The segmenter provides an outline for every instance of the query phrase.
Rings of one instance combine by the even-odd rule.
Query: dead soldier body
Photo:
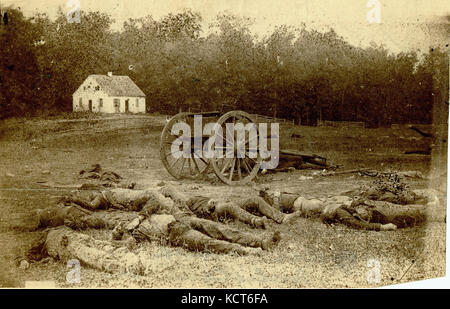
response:
[[[96,228],[112,228],[124,220],[137,218],[137,214],[127,213],[128,211],[140,211],[147,202],[156,195],[150,190],[135,190],[120,188],[115,188],[103,191],[80,191],[62,198],[60,204],[43,209],[39,209],[32,216],[31,230],[44,227],[53,227],[65,225],[75,229]],[[118,210],[126,210],[127,212],[95,212],[98,210],[105,210],[110,208]]]
[[[285,214],[267,204],[262,198],[258,197],[247,198],[234,202],[219,202],[213,199],[200,196],[189,198],[178,192],[172,186],[164,186],[161,192],[166,196],[188,206],[191,211],[199,217],[214,220],[216,221],[225,217],[230,217],[255,227],[265,228],[265,218],[255,216],[250,212],[256,212],[273,220],[278,223],[286,223],[292,221],[298,214]],[[139,211],[143,208],[147,201],[153,197],[153,192],[145,190],[135,190],[119,188],[92,192],[86,192],[80,191],[76,194],[71,195],[65,198],[64,202],[68,204],[76,204],[86,209],[91,210],[114,208],[124,210]]]
[[[161,241],[163,244],[168,243],[174,246],[180,246],[192,251],[208,251],[218,253],[223,253],[236,252],[240,254],[248,254],[253,252],[245,247],[260,248],[264,250],[269,250],[276,246],[280,240],[280,233],[276,232],[270,235],[262,233],[255,233],[243,232],[219,222],[215,222],[204,218],[197,217],[196,214],[179,202],[168,199],[159,193],[155,193],[155,197],[151,199],[151,202],[146,204],[140,213],[145,219],[139,221],[136,220],[127,226],[120,225],[115,228],[115,237],[119,239],[123,238],[122,234],[127,232],[133,235],[135,239],[140,240]],[[176,195],[173,187],[166,186],[160,189],[164,195]],[[212,205],[209,205],[208,212],[213,211]]]
[[[72,226],[79,226],[96,227],[95,225],[101,224],[109,227],[118,221],[106,220],[106,223],[95,219],[97,212],[89,212],[89,210],[94,210],[114,208],[122,210],[141,211],[144,213],[149,209],[162,204],[159,194],[153,190],[135,190],[119,188],[98,192],[81,192],[64,198],[64,202],[70,207],[70,210],[59,207],[41,211],[41,226],[55,226],[64,224],[64,220]],[[261,247],[265,249],[270,247],[271,243],[267,241],[262,242],[268,238],[253,237],[253,234],[241,236],[240,231],[234,230],[224,225],[200,218],[194,216],[205,217],[213,213],[221,215],[225,214],[239,220],[257,227],[264,227],[264,223],[263,218],[255,216],[232,204],[227,204],[216,209],[215,204],[208,201],[194,211],[190,211],[189,216],[184,216],[182,222],[196,230],[198,230],[214,238],[224,239],[231,242],[236,242],[248,246],[253,246]],[[271,217],[281,221],[285,218],[290,218],[294,216],[282,214],[266,204],[267,214],[275,213]],[[166,213],[177,215],[177,219],[181,217],[177,207],[171,207],[170,211],[167,206],[164,206],[162,211]],[[167,186],[160,189],[166,195],[176,196],[180,197],[172,187]],[[65,214],[72,214],[76,212],[77,216],[71,215],[70,221]],[[82,211],[85,207],[86,213]],[[277,214],[280,218],[275,218]]]
[[[267,250],[277,245],[280,239],[278,233],[274,233],[273,237],[266,237],[238,231],[223,224],[179,213],[175,211],[176,215],[160,214],[153,214],[146,218],[140,218],[131,222],[125,226],[121,224],[113,230],[117,233],[121,234],[119,238],[134,235],[133,239],[157,241],[163,244],[169,244],[193,251],[198,251],[218,253],[236,253],[240,255],[260,255],[262,251],[257,246]],[[28,261],[37,261],[48,256],[65,262],[71,259],[77,259],[84,265],[103,271],[114,273],[132,273],[140,275],[146,275],[146,266],[151,258],[151,253],[143,246],[131,248],[120,241],[109,241],[99,240],[64,226],[60,226],[49,230],[39,243],[30,249],[27,255]],[[175,217],[181,218],[179,221]]]
[[[140,211],[147,202],[150,199],[154,197],[154,192],[151,190],[135,190],[124,188],[116,188],[112,189],[97,191],[79,191],[76,193],[64,197],[62,201],[67,204],[75,204],[89,210],[95,210],[113,208],[123,210]]]
[[[244,255],[260,252],[252,250],[252,248],[260,248],[264,250],[269,250],[276,246],[280,240],[280,236],[278,232],[270,234],[266,233],[257,233],[243,232],[237,229],[229,227],[225,224],[197,217],[188,211],[182,211],[177,207],[172,206],[168,214],[164,214],[167,210],[161,209],[142,220],[126,226],[121,225],[117,226],[113,232],[116,239],[122,239],[128,233],[132,235],[136,240],[140,241],[144,240],[157,241],[163,244],[169,244],[173,246],[182,247],[190,251],[204,251],[218,253],[227,253],[234,252]],[[145,208],[146,213],[150,212]]]
[[[172,198],[177,204],[185,205],[198,217],[217,221],[221,221],[227,217],[241,221],[255,227],[265,228],[265,221],[267,217],[278,223],[287,223],[291,222],[301,214],[296,212],[288,214],[284,213],[279,210],[272,207],[262,198],[258,196],[246,198],[231,202],[225,202],[211,198],[202,196],[188,197],[181,193],[171,186],[164,186],[161,191],[164,196]],[[264,216],[262,217],[256,216],[254,213]]]
[[[195,217],[189,210],[182,211],[169,199],[165,198],[157,192],[150,190],[146,190],[147,201],[139,215],[135,212],[126,212],[116,211],[107,213],[137,214],[127,221],[123,220],[117,224],[118,220],[99,219],[99,215],[105,211],[90,212],[73,205],[67,206],[58,206],[57,211],[40,210],[38,219],[40,227],[64,225],[77,228],[95,228],[116,226],[113,231],[113,238],[117,240],[122,239],[124,233],[128,236],[132,235],[137,240],[145,240],[156,241],[174,246],[179,246],[192,251],[202,251],[220,253],[228,253],[233,252],[243,255],[260,253],[260,248],[267,250],[277,245],[280,239],[278,232],[268,235],[242,232],[236,229],[231,228],[226,225],[208,220]],[[57,258],[67,255],[67,246],[57,246],[58,242],[49,241],[49,237],[56,238],[60,237],[58,232],[48,233],[45,241],[45,251]],[[72,247],[82,246],[88,248],[90,243],[95,241],[85,235],[67,228],[57,230],[66,235],[72,235],[76,241]],[[80,240],[87,244],[79,244]],[[76,255],[74,251],[69,254]],[[42,243],[37,246],[43,247]],[[67,237],[63,238],[67,241]]]
[[[88,180],[88,182],[83,184],[79,189],[88,190],[99,190],[107,188],[122,188],[133,189],[136,183],[132,182],[128,182],[123,179],[120,175],[113,171],[104,171],[100,165],[101,164],[93,164],[92,166],[84,170],[80,170],[79,176],[80,178]]]
[[[219,223],[182,214],[175,215],[161,214],[152,214],[151,216],[132,221],[125,225],[121,224],[114,229],[116,239],[124,237],[124,241],[108,241],[95,239],[90,236],[71,229],[65,226],[58,227],[48,230],[38,243],[28,251],[26,261],[38,261],[48,256],[64,262],[76,258],[83,264],[99,270],[110,272],[128,272],[141,275],[145,273],[145,265],[151,257],[145,247],[132,245],[128,240],[133,239],[140,241],[156,241],[161,244],[168,244],[186,249],[190,251],[197,251],[219,253],[236,253],[240,255],[260,255],[262,251],[258,247],[269,249],[277,245],[279,241],[279,234],[275,233],[271,238],[242,232]],[[174,218],[179,216],[185,218],[180,220]]]
[[[358,198],[354,199],[347,196],[335,196],[330,198],[314,199],[308,199],[298,194],[291,193],[277,192],[269,193],[267,189],[260,190],[260,195],[274,207],[279,209],[284,212],[300,212],[302,217],[319,217],[324,223],[340,223],[356,229],[375,230],[377,231],[390,230],[418,225],[424,222],[426,217],[425,212],[426,207],[422,205],[400,205],[394,204],[384,201],[374,201]]]

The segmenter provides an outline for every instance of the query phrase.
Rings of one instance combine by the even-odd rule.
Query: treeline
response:
[[[352,46],[332,30],[323,33],[303,27],[295,28],[281,25],[265,38],[257,38],[250,30],[251,20],[224,13],[218,16],[206,35],[202,36],[201,16],[191,11],[168,15],[157,21],[150,16],[126,21],[121,32],[110,30],[114,21],[109,15],[98,12],[81,12],[81,23],[70,23],[61,11],[54,21],[41,13],[26,19],[19,10],[9,9],[8,14],[8,25],[0,25],[0,117],[58,113],[72,109],[72,94],[89,74],[105,74],[110,71],[117,75],[129,75],[147,95],[148,110],[152,112],[175,113],[181,110],[203,111],[240,109],[245,111],[295,120],[303,124],[314,125],[318,119],[329,120],[362,121],[374,126],[411,122],[430,122],[435,89],[448,83],[448,56],[437,48],[420,57],[414,52],[392,54],[382,46],[376,45],[366,48]]]

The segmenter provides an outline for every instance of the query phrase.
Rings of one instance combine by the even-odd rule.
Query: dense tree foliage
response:
[[[313,126],[318,119],[329,120],[362,121],[374,126],[411,122],[430,122],[434,93],[438,87],[448,87],[448,56],[443,50],[431,49],[426,55],[419,55],[414,52],[392,53],[382,46],[374,44],[367,48],[352,46],[332,30],[324,33],[309,29],[305,26],[298,28],[279,26],[265,38],[257,38],[250,30],[251,20],[226,13],[219,14],[206,35],[202,36],[201,16],[191,11],[168,15],[157,21],[150,16],[126,21],[121,32],[110,30],[114,21],[106,14],[98,12],[81,13],[81,23],[69,23],[62,11],[54,21],[41,14],[26,19],[18,10],[10,9],[8,13],[8,24],[0,26],[0,117],[71,111],[72,94],[89,74],[104,74],[110,70],[119,75],[129,75],[147,95],[148,110],[152,112],[175,113],[181,110],[218,110],[224,112],[231,109],[240,109],[250,112],[291,119]]]

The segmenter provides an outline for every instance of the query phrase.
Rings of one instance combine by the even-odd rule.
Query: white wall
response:
[[[97,85],[95,79],[88,77],[77,90],[73,95],[73,111],[89,111],[89,100],[92,100],[92,112],[114,113],[116,112],[114,106],[114,99],[119,99],[120,104],[120,108],[119,112],[124,113],[125,111],[125,101],[129,99],[129,113],[146,113],[146,101],[145,97],[110,97],[100,90],[94,90]],[[99,107],[99,99],[103,99],[103,106]],[[80,106],[79,101],[81,97],[82,103]]]
[[[129,100],[129,113],[146,113],[146,99],[143,97],[109,97],[98,92],[96,93],[79,93],[73,95],[73,111],[89,111],[89,100],[92,100],[92,112],[114,113],[116,112],[114,106],[114,99],[119,99],[119,113],[125,113],[125,104],[126,100]],[[103,100],[103,105],[101,108],[99,105],[99,100],[101,97]],[[81,97],[82,103],[80,106],[79,101]]]
[[[103,106],[105,106],[105,99],[108,96],[104,92],[95,88],[99,86],[94,78],[88,77],[80,86],[73,95],[73,111],[85,111],[89,110],[89,100],[92,100],[92,112],[103,112],[103,108],[99,107],[99,99],[103,97]],[[80,106],[80,98],[83,100]]]
[[[129,99],[129,112],[134,113],[145,113],[146,111],[145,98],[139,97],[120,97],[120,101],[121,103],[120,108],[121,108],[120,112],[125,112],[125,101]]]
[[[109,112],[113,113],[115,112],[114,103],[114,99],[118,99],[119,101],[119,112],[124,114],[125,110],[125,103],[127,99],[129,103],[128,106],[128,112],[133,113],[145,113],[146,111],[146,101],[144,97],[109,97],[107,100],[108,111],[105,110],[104,112]],[[138,100],[138,104],[136,104],[137,102]]]

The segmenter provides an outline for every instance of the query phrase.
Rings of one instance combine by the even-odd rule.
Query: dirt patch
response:
[[[300,219],[295,223],[286,226],[270,223],[268,229],[281,231],[282,241],[275,251],[258,258],[186,252],[184,249],[163,247],[155,244],[146,244],[140,249],[148,255],[147,275],[110,274],[83,267],[80,287],[187,287],[266,288],[325,287],[361,287],[383,285],[445,275],[445,223],[431,223],[426,226],[387,232],[356,231],[340,225],[329,226],[314,220]],[[24,253],[39,236],[37,232],[29,232],[25,230],[30,211],[51,205],[71,189],[43,187],[42,182],[51,182],[62,185],[73,184],[80,170],[91,164],[99,163],[107,170],[114,170],[126,179],[135,181],[138,189],[153,186],[162,181],[171,183],[187,194],[201,194],[232,199],[256,194],[252,186],[230,187],[214,180],[176,181],[164,170],[159,158],[159,139],[165,117],[104,120],[95,123],[71,122],[55,125],[56,119],[31,122],[25,130],[11,137],[9,127],[3,129],[4,134],[0,142],[0,242],[1,286],[24,286],[25,280],[54,280],[58,286],[69,287],[76,286],[66,282],[67,266],[62,262],[50,260],[31,264],[29,269],[23,270],[15,266],[14,259]],[[403,155],[405,149],[427,146],[428,141],[407,139],[412,132],[400,133],[393,129],[369,129],[341,130],[334,128],[297,127],[302,138],[284,140],[281,146],[327,157],[331,163],[338,164],[345,168],[369,167],[379,170],[418,170],[427,176],[430,171],[430,156]],[[370,177],[353,174],[322,177],[314,174],[315,170],[297,170],[297,171],[260,176],[255,182],[268,184],[274,188],[294,191],[309,197],[322,197],[340,193],[372,181]],[[380,262],[381,279],[380,283],[368,283],[367,278],[371,259]],[[407,179],[412,189],[426,188],[429,182],[423,179]],[[100,240],[110,237],[105,231],[86,231],[90,235]],[[440,190],[440,203],[445,205],[445,191]],[[231,223],[242,229],[250,229],[243,224]],[[447,176],[441,173],[442,180]],[[32,130],[32,136],[27,135]]]

